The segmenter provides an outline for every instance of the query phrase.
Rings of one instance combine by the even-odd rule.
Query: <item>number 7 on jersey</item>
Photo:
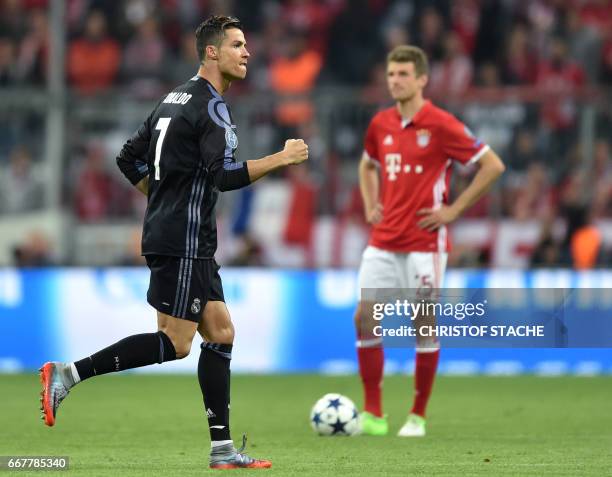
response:
[[[160,130],[160,134],[157,141],[156,145],[154,166],[155,168],[155,180],[160,180],[160,166],[161,154],[163,143],[171,118],[163,117],[158,120],[155,130]]]

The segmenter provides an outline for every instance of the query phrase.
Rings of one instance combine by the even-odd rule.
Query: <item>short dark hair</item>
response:
[[[387,64],[391,62],[406,63],[413,62],[416,75],[417,76],[427,75],[429,70],[427,56],[422,49],[411,45],[401,45],[394,48],[387,56]]]
[[[232,28],[242,29],[242,25],[239,19],[235,17],[219,15],[212,15],[198,26],[195,33],[196,37],[196,47],[199,59],[202,64],[205,58],[205,50],[207,45],[214,45],[219,47],[225,35],[225,30]]]

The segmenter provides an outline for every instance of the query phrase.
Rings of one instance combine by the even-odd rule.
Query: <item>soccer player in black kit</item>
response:
[[[142,251],[151,272],[147,300],[157,310],[158,332],[128,337],[84,359],[71,363],[47,362],[41,369],[43,420],[53,427],[58,406],[75,384],[94,376],[184,358],[189,353],[196,330],[203,337],[198,374],[211,436],[210,467],[220,469],[271,467],[270,461],[253,459],[234,447],[229,428],[230,366],[234,329],[224,299],[219,268],[213,257],[217,247],[215,208],[218,192],[244,187],[276,169],[308,160],[308,148],[302,139],[288,140],[281,152],[256,160],[238,163],[233,156],[238,144],[236,129],[229,109],[222,96],[233,80],[245,79],[249,55],[239,19],[212,15],[196,29],[196,46],[201,63],[197,75],[162,98],[147,120],[126,143],[117,158],[117,164],[128,180],[149,198],[144,221]]]

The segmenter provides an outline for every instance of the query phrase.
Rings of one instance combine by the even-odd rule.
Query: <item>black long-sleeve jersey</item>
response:
[[[207,80],[197,75],[165,96],[133,136],[126,142],[117,158],[117,165],[132,184],[136,184],[148,175],[148,203],[144,219],[142,246],[142,255],[154,254],[190,258],[212,258],[217,247],[215,207],[219,191],[237,189],[250,183],[247,164],[236,162],[234,154],[238,144],[236,130],[229,108],[222,97]]]

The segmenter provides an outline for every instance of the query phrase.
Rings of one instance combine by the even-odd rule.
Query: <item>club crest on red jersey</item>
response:
[[[417,143],[417,145],[422,148],[423,148],[427,147],[430,141],[431,134],[429,130],[425,129],[420,129],[416,131]]]

